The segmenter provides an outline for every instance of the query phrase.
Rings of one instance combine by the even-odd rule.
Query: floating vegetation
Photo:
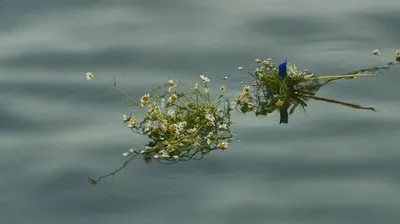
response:
[[[341,105],[356,109],[375,111],[375,108],[363,106],[356,104],[316,96],[316,94],[321,87],[333,81],[344,79],[353,79],[359,77],[374,77],[379,70],[387,70],[392,66],[399,63],[400,57],[400,50],[396,50],[396,61],[387,62],[384,66],[362,69],[345,74],[333,76],[317,76],[305,69],[301,70],[295,64],[285,61],[277,66],[273,63],[273,59],[269,58],[264,60],[256,59],[256,63],[260,65],[255,69],[248,73],[255,79],[252,86],[245,86],[240,94],[236,98],[236,109],[242,113],[253,112],[258,116],[261,115],[265,116],[279,110],[280,114],[280,123],[288,123],[288,117],[300,106],[304,111],[307,106],[306,102],[312,99]],[[380,55],[378,48],[371,53],[375,55]]]
[[[96,179],[88,177],[89,183],[96,184],[104,178],[114,175],[125,167],[138,155],[142,156],[144,161],[148,163],[154,160],[162,164],[173,164],[180,161],[197,160],[214,150],[225,150],[233,139],[233,135],[231,131],[231,112],[233,108],[242,113],[253,112],[257,115],[267,115],[280,110],[280,123],[288,123],[288,117],[300,106],[304,111],[307,106],[306,102],[311,99],[338,104],[356,109],[376,111],[373,107],[367,107],[356,104],[315,96],[319,89],[333,81],[344,79],[353,79],[359,77],[374,77],[379,70],[385,70],[400,62],[400,50],[396,50],[395,55],[395,60],[387,63],[383,66],[364,69],[336,76],[317,76],[305,69],[298,69],[296,65],[286,61],[276,66],[271,58],[263,60],[255,59],[259,66],[248,73],[255,79],[251,86],[245,86],[237,97],[233,101],[226,96],[226,86],[222,85],[217,92],[213,94],[208,85],[210,78],[201,75],[199,80],[192,84],[185,83],[171,79],[166,83],[155,88],[137,99],[132,98],[117,85],[114,77],[112,86],[125,97],[131,101],[132,112],[128,115],[123,114],[122,119],[127,129],[137,134],[147,136],[150,142],[139,150],[131,149],[121,154],[128,159],[121,167],[110,173]],[[89,71],[85,76],[89,80],[95,78],[102,80]],[[381,56],[377,48],[372,54]],[[239,66],[237,70],[243,70],[243,66]],[[224,76],[224,80],[229,78]]]
[[[136,102],[114,83],[114,85],[120,93],[132,101],[131,107],[135,115],[123,115],[123,121],[131,131],[138,134],[147,136],[150,141],[143,149],[139,150],[132,149],[121,154],[128,159],[122,167],[115,171],[96,180],[89,177],[91,183],[95,184],[105,177],[113,175],[124,167],[134,158],[138,155],[141,155],[146,163],[148,163],[153,160],[163,164],[173,164],[180,161],[195,160],[199,160],[205,155],[214,150],[225,150],[228,146],[233,136],[231,132],[231,113],[232,109],[229,99],[225,97],[225,85],[220,86],[217,94],[212,95],[208,85],[210,79],[202,75],[200,75],[201,80],[196,82],[192,85],[185,84],[181,82],[177,83],[171,79],[166,84],[159,86],[150,92],[145,94]],[[140,120],[135,116],[141,112],[144,114]],[[91,73],[88,73],[90,78],[97,77]]]

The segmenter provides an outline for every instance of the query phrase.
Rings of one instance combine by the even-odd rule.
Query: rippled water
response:
[[[109,81],[114,74],[122,87],[133,96],[139,96],[154,86],[167,81],[169,75],[176,79],[196,80],[200,73],[207,75],[216,86],[222,83],[221,78],[228,75],[231,88],[239,88],[239,80],[247,75],[236,68],[241,64],[245,69],[254,68],[254,58],[271,56],[281,61],[286,57],[320,75],[333,75],[382,63],[369,52],[378,47],[389,59],[400,46],[399,36],[400,4],[399,0],[353,0],[349,1],[287,0],[212,1],[156,0],[78,0],[6,0],[0,2],[0,175],[0,223],[80,224],[139,223],[235,223],[240,224],[277,223],[281,224],[298,223],[398,223],[400,205],[399,96],[400,68],[394,68],[378,77],[337,82],[322,89],[319,95],[377,107],[379,112],[360,111],[311,101],[307,114],[299,112],[291,117],[289,125],[278,125],[278,115],[266,118],[237,115],[234,128],[241,141],[233,143],[228,150],[210,154],[203,160],[164,166],[154,163],[147,165],[140,159],[132,163],[122,172],[96,186],[88,184],[86,177],[102,175],[120,166],[125,160],[120,154],[130,148],[141,148],[147,140],[134,135],[121,123],[121,113],[128,113],[128,102],[110,87],[96,81],[85,81],[85,73],[91,71]]]

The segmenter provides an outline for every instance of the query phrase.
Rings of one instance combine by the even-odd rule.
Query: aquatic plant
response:
[[[144,94],[140,99],[134,99],[118,86],[114,77],[112,86],[131,102],[132,114],[122,116],[123,121],[132,132],[149,137],[149,143],[139,150],[131,149],[121,154],[128,159],[121,167],[110,173],[95,179],[88,177],[90,183],[96,184],[104,178],[115,175],[137,156],[141,155],[146,163],[154,160],[163,164],[173,164],[180,161],[197,160],[214,150],[225,150],[234,136],[231,131],[231,112],[233,108],[242,113],[253,112],[257,115],[267,115],[275,111],[280,110],[280,123],[288,123],[288,116],[293,113],[300,106],[304,111],[307,106],[306,102],[311,99],[343,105],[351,108],[375,111],[374,107],[369,107],[316,96],[319,89],[333,81],[344,79],[353,79],[357,77],[374,77],[379,70],[387,70],[392,66],[400,63],[400,50],[396,50],[394,61],[386,62],[384,66],[367,68],[336,76],[317,76],[305,69],[298,69],[296,65],[286,61],[276,66],[271,58],[263,60],[259,59],[255,61],[259,66],[255,69],[248,72],[254,79],[252,86],[246,85],[233,101],[226,96],[226,86],[222,84],[217,94],[212,94],[208,85],[210,78],[201,75],[199,80],[193,84],[177,82],[170,78],[169,81]],[[102,80],[89,71],[85,76],[89,80],[95,78]],[[377,48],[372,54],[381,56]],[[243,66],[239,66],[238,70],[243,70]]]
[[[387,70],[392,66],[399,63],[400,59],[400,50],[397,50],[394,61],[387,62],[382,58],[385,62],[385,66],[374,67],[363,69],[340,75],[330,76],[317,76],[305,69],[301,70],[295,64],[285,61],[277,66],[273,62],[272,57],[264,60],[258,59],[254,60],[260,66],[248,72],[254,79],[252,87],[246,85],[240,94],[236,98],[236,109],[241,113],[253,112],[257,115],[267,115],[279,110],[280,114],[280,123],[288,123],[288,117],[300,106],[304,111],[307,106],[306,102],[312,99],[341,105],[356,109],[368,110],[375,111],[375,108],[363,106],[357,104],[345,102],[327,98],[316,96],[316,94],[321,87],[326,85],[331,82],[343,79],[353,79],[359,77],[374,77],[379,70]],[[372,54],[381,56],[377,48]]]
[[[231,132],[231,115],[230,113],[233,109],[229,100],[225,95],[225,87],[223,84],[219,89],[218,94],[211,94],[208,84],[211,80],[201,74],[201,80],[196,82],[192,85],[186,84],[182,82],[177,83],[171,79],[166,84],[162,85],[143,95],[137,102],[116,85],[115,78],[113,85],[118,91],[132,102],[133,115],[123,115],[123,121],[131,131],[138,134],[147,136],[150,141],[143,149],[139,150],[132,149],[121,154],[128,159],[121,168],[96,180],[89,177],[90,183],[96,183],[105,177],[113,175],[124,167],[133,159],[138,155],[141,155],[146,163],[155,160],[160,163],[167,164],[173,164],[179,161],[196,160],[200,159],[205,155],[214,150],[225,150],[228,146],[233,136]],[[87,79],[99,78],[92,73],[87,73]],[[143,112],[142,119],[138,120],[139,109]]]

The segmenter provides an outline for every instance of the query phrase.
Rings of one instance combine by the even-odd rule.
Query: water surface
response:
[[[241,141],[233,143],[228,150],[211,154],[201,161],[180,163],[173,166],[147,165],[139,158],[113,179],[108,179],[97,186],[89,185],[85,177],[102,175],[120,166],[125,160],[120,154],[130,148],[141,148],[147,140],[133,135],[121,122],[121,113],[129,113],[127,101],[111,88],[96,81],[85,81],[85,73],[91,71],[110,81],[113,74],[128,93],[138,97],[154,86],[167,81],[169,75],[175,79],[196,80],[201,73],[207,75],[215,86],[222,84],[222,77],[229,76],[228,87],[240,89],[240,79],[250,78],[236,68],[240,65],[247,69],[254,68],[254,58],[271,56],[281,61],[286,57],[320,75],[333,75],[382,63],[369,53],[377,47],[388,59],[400,45],[399,36],[400,4],[398,0],[357,0],[345,1],[289,0],[213,1],[153,0],[102,0],[36,0],[7,0],[0,2],[0,175],[0,217],[1,223],[61,224],[158,223],[278,224],[305,223],[327,224],[334,223],[398,223],[400,204],[400,159],[399,142],[400,108],[398,87],[400,68],[395,68],[377,77],[338,82],[320,90],[319,95],[377,107],[379,112],[360,111],[311,101],[306,114],[299,112],[290,117],[290,125],[278,125],[278,114],[265,118],[237,115],[234,129]]]

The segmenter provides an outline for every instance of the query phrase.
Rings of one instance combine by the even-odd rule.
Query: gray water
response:
[[[125,160],[120,154],[131,148],[139,148],[148,142],[145,138],[133,135],[121,121],[121,113],[129,113],[129,102],[110,87],[95,80],[87,81],[84,74],[90,71],[110,82],[114,74],[119,84],[131,95],[139,97],[153,87],[168,81],[168,76],[183,80],[198,80],[200,74],[205,74],[217,88],[222,82],[222,77],[228,76],[228,88],[240,90],[240,79],[249,79],[245,73],[237,70],[240,65],[246,70],[255,67],[254,59],[258,57],[274,57],[278,62],[287,58],[301,67],[307,68],[319,75],[334,75],[383,63],[370,53],[377,47],[389,60],[400,45],[400,2],[396,0],[339,0],[335,1],[307,0],[205,0],[199,1],[165,0],[5,0],[0,2],[0,175],[0,224],[69,224],[188,223],[271,224],[396,223],[400,222],[400,163],[399,138],[400,131],[399,96],[400,69],[396,67],[378,77],[339,81],[320,90],[319,95],[376,107],[378,112],[362,111],[311,101],[306,114],[300,111],[291,116],[288,125],[279,125],[277,113],[268,118],[237,115],[233,119],[236,123],[233,128],[240,140],[232,143],[228,150],[212,153],[200,161],[183,162],[169,167],[154,163],[147,165],[139,157],[114,178],[106,179],[96,186],[88,184],[87,176],[98,177],[120,166]]]

